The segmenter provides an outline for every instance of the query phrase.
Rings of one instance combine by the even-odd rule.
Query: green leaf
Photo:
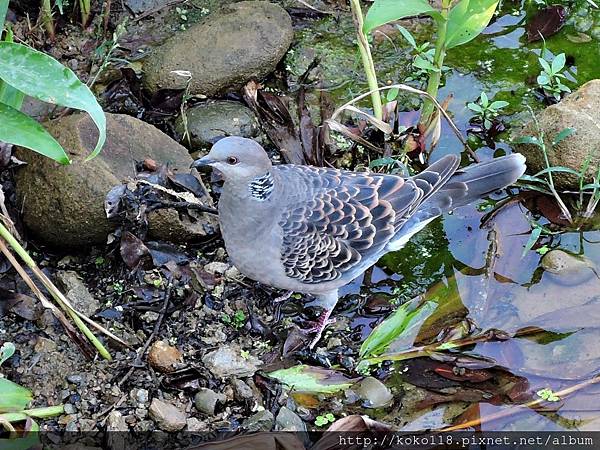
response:
[[[542,228],[538,226],[536,226],[532,231],[523,251],[521,257],[525,257],[527,253],[531,250],[539,238],[542,232]]]
[[[415,50],[417,47],[417,45],[415,40],[411,33],[404,27],[400,25],[396,25],[396,27],[402,35]]]
[[[467,107],[471,110],[478,113],[483,113],[483,110],[481,106],[473,102],[471,102],[467,104]]]
[[[11,342],[6,342],[1,346],[0,347],[0,366],[13,355],[16,349],[13,343]]]
[[[8,105],[20,111],[25,96],[23,92],[22,92],[5,82],[0,79],[0,102]],[[4,41],[9,42],[13,42],[13,35],[12,31],[8,28]]]
[[[512,141],[513,144],[528,144],[535,145],[539,147],[542,147],[543,145],[539,140],[538,138],[531,136],[523,136],[517,138]]]
[[[550,83],[550,79],[548,75],[544,72],[542,72],[537,78],[536,80],[539,85],[544,86],[549,84]]]
[[[15,438],[9,439],[0,439],[0,448],[3,450],[28,450],[34,448],[42,448],[41,442],[40,438],[39,427],[33,420],[32,422],[30,430]]]
[[[368,34],[374,29],[382,25],[407,17],[413,16],[428,15],[437,20],[443,20],[442,15],[425,0],[376,0],[366,15],[363,28],[364,33]]]
[[[488,106],[489,102],[489,100],[485,92],[481,92],[480,97],[482,107],[485,108]]]
[[[446,48],[449,49],[461,45],[470,41],[480,34],[490,21],[497,7],[498,0],[462,0],[449,11],[446,39]]]
[[[552,69],[549,63],[543,58],[539,57],[538,60],[543,69],[548,75],[552,74]]]
[[[567,127],[560,131],[555,137],[551,145],[555,145],[559,143],[576,132],[576,129],[571,127]]]
[[[541,178],[536,177],[528,175],[523,175],[518,179],[522,181],[536,182],[545,184],[548,182],[547,181]]]
[[[489,106],[490,109],[497,110],[501,109],[509,105],[509,103],[505,101],[500,101],[493,101]]]
[[[0,140],[12,144],[28,148],[52,159],[62,164],[69,164],[70,160],[65,152],[58,142],[35,120],[23,113],[7,105],[0,103]]]
[[[440,69],[433,65],[431,62],[419,55],[415,59],[412,64],[414,66],[428,71],[435,72],[440,72]]]
[[[562,53],[558,55],[552,60],[551,69],[553,74],[557,74],[559,72],[564,68],[566,61],[566,57],[564,53]]]
[[[600,187],[600,183],[590,183],[592,184],[587,184],[583,186],[582,186],[581,190],[599,189]]]
[[[357,380],[348,378],[336,371],[322,368],[305,365],[298,365],[287,369],[282,369],[268,373],[269,377],[276,379],[292,390],[300,392],[325,393],[332,393],[349,388]]]
[[[0,42],[0,61],[9,62],[0,64],[0,78],[12,86],[30,96],[49,103],[85,111],[89,114],[99,130],[99,135],[97,143],[93,151],[86,160],[91,159],[99,153],[106,139],[106,118],[102,109],[93,94],[87,86],[81,82],[73,72],[50,56],[20,44],[5,42]]]
[[[579,176],[581,175],[580,172],[570,168],[562,166],[553,166],[542,170],[533,175],[535,176],[533,177],[538,177],[541,175],[548,173],[567,173]]]
[[[392,88],[390,89],[389,89],[386,95],[386,98],[387,102],[390,102],[396,99],[398,95],[399,91],[399,89],[397,88]]]
[[[374,329],[361,346],[359,353],[359,358],[369,358],[381,354],[395,341],[401,340],[407,346],[412,345],[412,342],[408,342],[410,336],[413,340],[416,331],[417,333],[422,324],[433,312],[437,307],[437,303],[433,302],[427,302],[420,307],[415,309],[416,302],[409,302],[402,305],[393,313],[383,321]],[[394,348],[394,351],[401,351],[401,348]]]
[[[0,413],[16,411],[21,411],[27,408],[32,399],[32,395],[29,390],[4,378],[0,378]]]

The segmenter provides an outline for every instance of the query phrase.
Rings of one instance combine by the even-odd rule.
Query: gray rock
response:
[[[63,406],[65,414],[75,414],[77,411],[76,407],[72,404],[71,403],[67,403]]]
[[[230,346],[224,346],[223,348],[211,352],[204,356],[202,360],[208,369],[217,377],[225,378],[230,376],[247,377],[253,375],[262,363],[260,360],[253,356],[246,358],[242,358],[240,349]]]
[[[60,288],[62,286],[63,292],[75,308],[87,316],[93,315],[100,307],[100,303],[90,292],[82,280],[75,271],[59,271],[55,274]],[[78,384],[74,382],[69,380],[71,382]]]
[[[164,431],[171,432],[178,431],[185,427],[187,418],[186,414],[173,405],[155,398],[154,397],[149,409],[149,415],[157,424],[160,429]]]
[[[365,402],[365,406],[369,408],[378,408],[386,406],[393,400],[393,396],[388,388],[381,382],[375,378],[371,377],[366,377],[354,386],[352,388]]]
[[[96,144],[97,129],[87,114],[74,114],[46,124],[48,129],[63,147],[74,161],[70,166],[62,166],[49,159],[27,149],[17,149],[17,157],[29,163],[15,172],[19,204],[23,211],[24,222],[33,233],[49,244],[62,247],[85,247],[103,243],[114,227],[106,218],[104,207],[105,197],[109,190],[123,181],[134,176],[134,162],[150,158],[161,164],[168,163],[174,172],[188,173],[192,160],[186,149],[154,127],[130,116],[107,114],[107,140],[102,152],[94,159],[87,162],[83,161]],[[178,213],[170,210],[160,210],[149,213],[150,233],[152,237],[184,242],[189,240],[190,234],[197,238],[214,233],[217,227],[216,218],[203,213],[194,228],[188,229],[186,224],[180,221]],[[172,232],[178,227],[187,229],[188,233],[183,235]],[[166,211],[174,213],[166,216]]]
[[[545,271],[551,275],[553,281],[566,286],[579,285],[593,277],[597,276],[594,263],[586,257],[572,254],[559,249],[554,249],[545,254],[541,261],[541,265]]]
[[[242,422],[242,428],[248,432],[266,431],[270,431],[273,427],[274,421],[274,416],[270,411],[264,410],[256,413],[248,418]]]
[[[152,92],[162,89],[184,89],[188,81],[187,77],[172,72],[175,71],[191,71],[190,93],[212,96],[227,89],[238,89],[251,78],[262,78],[273,70],[292,42],[293,34],[291,19],[285,10],[278,5],[260,1],[245,1],[225,6],[208,16],[205,20],[174,36],[153,52],[144,64],[144,85]]]
[[[209,431],[208,425],[206,422],[202,421],[197,418],[193,417],[191,417],[187,419],[187,426],[186,430],[189,432],[196,433],[203,433]]]
[[[69,383],[72,383],[78,385],[82,384],[84,381],[84,379],[82,375],[78,374],[70,374],[72,375],[68,375],[66,378]]]
[[[275,421],[275,429],[279,431],[306,432],[307,430],[306,425],[300,417],[295,413],[288,408],[284,406],[280,408]]]
[[[253,398],[254,394],[251,388],[243,381],[236,378],[232,380],[232,384],[235,395],[238,400],[245,400]]]
[[[203,388],[196,394],[194,401],[195,407],[201,412],[210,416],[213,416],[215,413],[216,407],[218,403],[223,403],[227,400],[225,394],[213,392],[211,389]]]
[[[185,134],[185,128],[183,117],[179,116],[175,125],[175,129],[179,142],[193,150],[209,147],[223,137],[232,135],[250,138],[256,137],[259,132],[258,122],[253,112],[245,106],[237,102],[231,101],[213,101],[199,104],[188,109],[185,114],[189,138]]]
[[[557,104],[548,107],[536,115],[541,128],[544,132],[548,153],[549,162],[551,166],[564,166],[579,171],[586,158],[591,157],[590,164],[586,173],[586,183],[590,183],[600,167],[600,131],[598,127],[600,122],[600,80],[591,80]],[[543,155],[539,147],[531,144],[516,144],[516,150],[526,156],[527,160],[528,171],[532,173],[538,172],[546,168]],[[557,173],[552,175],[557,189],[579,189],[579,178],[572,174],[564,173]],[[562,130],[571,127],[577,131],[553,147],[551,143]],[[525,136],[538,136],[534,122],[530,122],[518,133],[518,137]]]

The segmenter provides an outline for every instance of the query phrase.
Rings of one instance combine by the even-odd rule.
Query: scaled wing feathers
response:
[[[281,258],[286,274],[305,283],[320,283],[337,279],[365,260],[371,261],[381,256],[385,248],[422,202],[443,185],[457,168],[459,159],[454,156],[448,156],[440,160],[418,175],[412,178],[404,178],[397,176],[349,172],[305,166],[277,166],[289,178],[298,180],[298,189],[305,189],[305,194],[286,209],[279,222],[283,232]]]

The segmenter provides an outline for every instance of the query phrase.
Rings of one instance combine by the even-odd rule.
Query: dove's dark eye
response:
[[[237,158],[233,156],[231,156],[227,158],[227,163],[231,165],[234,165],[238,163],[239,162]]]

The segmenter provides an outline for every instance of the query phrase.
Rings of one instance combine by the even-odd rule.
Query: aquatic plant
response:
[[[566,63],[566,57],[564,53],[560,53],[560,54],[548,60],[539,56],[538,60],[542,68],[542,69],[536,80],[539,87],[546,95],[551,96],[558,102],[564,94],[571,92],[570,88],[563,83],[562,80],[566,80],[567,78],[563,71]]]
[[[499,115],[501,109],[508,106],[508,102],[499,100],[490,102],[486,93],[482,91],[479,97],[475,102],[468,103],[467,106],[470,110],[476,113],[476,118],[478,118],[486,129],[489,129],[492,125],[493,120]]]
[[[413,16],[428,16],[433,19],[437,27],[437,34],[432,63],[432,67],[428,67],[429,74],[426,91],[431,97],[436,98],[440,83],[445,55],[448,50],[471,41],[482,32],[489,22],[497,7],[498,0],[461,0],[452,6],[452,0],[442,0],[440,10],[436,9],[425,0],[408,0],[400,2],[393,0],[376,0],[363,19],[358,0],[352,0],[351,4],[357,29],[358,43],[370,88],[375,118],[381,119],[381,113],[379,109],[381,101],[374,67],[368,44],[367,37],[375,28],[394,21]],[[431,99],[425,98],[420,122],[427,128],[435,116],[435,105]]]

